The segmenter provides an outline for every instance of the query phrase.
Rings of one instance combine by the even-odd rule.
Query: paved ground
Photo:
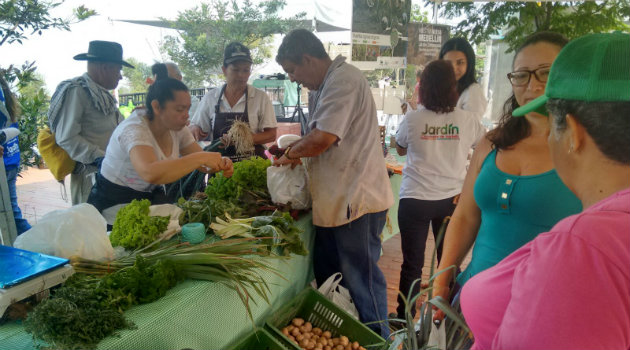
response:
[[[65,180],[68,197],[68,201],[62,200],[62,193],[63,189],[60,184],[56,182],[49,170],[45,169],[28,168],[17,181],[18,201],[25,217],[32,224],[36,223],[44,214],[54,210],[71,207],[69,196],[70,192],[69,177]],[[396,307],[396,298],[398,294],[398,287],[400,268],[402,261],[400,245],[400,235],[395,235],[383,244],[383,254],[378,264],[385,274],[388,285],[388,302],[390,312],[394,312]],[[433,236],[429,234],[425,255],[425,266],[423,276],[424,281],[428,280],[430,261],[434,247]]]

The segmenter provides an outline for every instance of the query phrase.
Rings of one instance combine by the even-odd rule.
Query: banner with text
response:
[[[353,64],[364,70],[402,68],[406,67],[407,47],[407,29],[411,8],[411,0],[382,1],[378,0],[353,0],[352,31],[352,55],[351,60]]]
[[[407,63],[415,66],[422,70],[430,62],[439,58],[439,53],[442,46],[449,38],[449,26],[424,23],[411,22],[408,27]]]

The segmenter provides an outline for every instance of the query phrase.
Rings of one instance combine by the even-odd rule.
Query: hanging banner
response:
[[[411,0],[353,0],[352,31],[352,54],[351,58],[352,64],[364,70],[403,68],[406,66],[407,48],[407,36],[411,5]]]
[[[440,25],[432,24],[411,22],[408,27],[407,63],[411,65],[414,65],[422,69],[430,62],[439,58],[439,53],[442,46],[449,38],[450,27],[445,25]]]

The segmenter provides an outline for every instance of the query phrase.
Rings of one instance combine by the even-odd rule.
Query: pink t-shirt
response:
[[[630,349],[630,188],[616,193],[576,215],[566,218],[555,225],[550,232],[541,234],[535,239],[510,255],[495,266],[477,275],[467,282],[462,291],[461,305],[465,318],[475,337],[474,349]]]

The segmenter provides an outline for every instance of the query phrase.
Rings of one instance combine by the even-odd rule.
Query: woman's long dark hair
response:
[[[443,60],[435,60],[428,64],[422,72],[420,79],[420,89],[419,93],[424,106],[427,109],[439,113],[448,113],[453,111],[457,103],[459,96],[457,92],[457,82],[452,64]]]
[[[476,82],[475,75],[476,77],[475,66],[475,54],[473,49],[469,42],[465,38],[457,37],[449,40],[443,45],[440,51],[439,59],[444,59],[445,54],[451,51],[460,51],[466,56],[467,62],[467,69],[465,74],[458,80],[457,89],[458,94],[462,95],[462,92],[472,84]]]
[[[507,149],[530,135],[531,131],[529,123],[525,117],[512,117],[513,110],[520,107],[513,92],[504,104],[502,115],[496,128],[487,133],[487,138],[491,141],[493,148],[500,149]],[[521,51],[526,47],[535,44],[543,42],[555,45],[562,49],[568,42],[566,38],[560,34],[552,32],[538,32],[527,37],[521,46],[516,50],[513,62]]]

